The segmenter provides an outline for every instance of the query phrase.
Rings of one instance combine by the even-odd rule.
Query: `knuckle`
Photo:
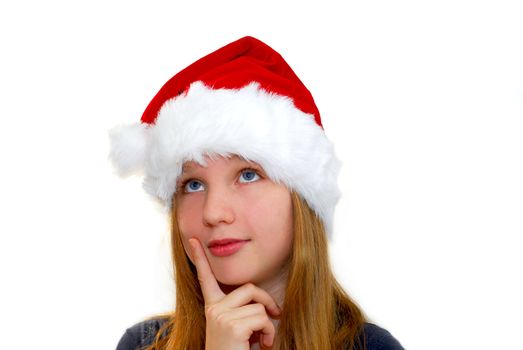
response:
[[[268,328],[270,333],[275,333],[276,330],[274,325],[271,321],[269,317],[263,317],[263,319],[261,321],[264,325],[265,326]]]
[[[230,330],[233,337],[238,338],[242,338],[245,336],[246,330],[245,332],[245,327],[241,324],[243,323],[236,320],[230,322]]]
[[[245,284],[245,289],[250,293],[254,293],[257,289],[255,285],[251,282],[249,282]]]
[[[262,321],[265,322],[269,322],[272,326],[272,321],[271,323],[269,316],[265,313],[261,316]]]
[[[223,315],[225,314],[218,314],[220,315],[216,315],[214,319],[220,326],[226,326],[228,322],[228,319]]]
[[[205,310],[206,317],[209,318],[215,319],[219,317],[220,315],[215,305],[210,305],[212,306],[207,306]]]
[[[266,314],[265,310],[265,306],[263,304],[257,303],[258,304],[254,304],[254,307],[257,313],[264,314]]]

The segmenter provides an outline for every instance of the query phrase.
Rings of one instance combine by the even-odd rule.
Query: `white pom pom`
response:
[[[110,143],[110,152],[109,157],[120,176],[127,176],[135,173],[139,173],[143,172],[148,144],[148,140],[147,125],[143,123],[138,123],[134,124],[115,127],[109,131]]]

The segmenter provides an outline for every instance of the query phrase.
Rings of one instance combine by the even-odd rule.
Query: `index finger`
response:
[[[189,244],[193,253],[194,264],[197,270],[198,278],[206,305],[211,305],[221,300],[225,295],[219,286],[219,285],[210,266],[202,246],[198,239],[192,238],[189,240]]]

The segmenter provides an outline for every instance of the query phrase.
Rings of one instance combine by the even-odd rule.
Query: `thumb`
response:
[[[264,335],[260,333],[259,341],[260,349],[263,350],[269,350],[273,348],[274,342],[270,346],[265,344],[264,339],[267,339],[267,337],[264,337]]]

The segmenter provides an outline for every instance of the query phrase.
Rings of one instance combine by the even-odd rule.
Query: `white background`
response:
[[[136,122],[152,96],[172,75],[202,56],[246,34],[260,38],[282,54],[312,92],[322,114],[325,129],[344,164],[340,180],[344,195],[337,209],[335,236],[331,247],[333,265],[340,280],[374,322],[389,330],[409,349],[523,349],[522,329],[523,139],[523,12],[519,1],[391,1],[303,2],[265,1],[261,2],[57,1],[3,1],[0,6],[0,159],[1,165],[0,198],[0,311],[1,347],[7,349],[113,349],[126,328],[145,317],[171,308],[173,299],[167,242],[168,220],[157,205],[142,192],[140,178],[119,179],[108,161],[108,129],[118,124]]]

